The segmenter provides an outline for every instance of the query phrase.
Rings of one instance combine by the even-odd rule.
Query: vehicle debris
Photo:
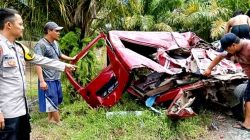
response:
[[[98,40],[102,39],[106,41],[108,62],[106,67],[100,72],[98,76],[84,87],[75,81],[72,72],[66,72],[68,78],[75,89],[91,107],[111,107],[117,103],[125,91],[135,96],[140,99],[145,101],[151,97],[155,97],[153,101],[146,105],[151,108],[156,105],[162,106],[168,108],[166,112],[167,116],[174,118],[184,118],[196,115],[192,108],[192,104],[200,97],[220,105],[231,108],[240,102],[234,95],[233,90],[236,86],[244,82],[247,78],[239,64],[233,62],[233,60],[224,60],[219,63],[212,72],[212,77],[204,77],[202,74],[214,58],[219,54],[218,49],[218,44],[214,45],[206,42],[191,32],[182,33],[174,32],[150,32],[128,31],[110,31],[108,37],[102,33],[85,47],[78,55],[75,61],[71,62],[74,64],[85,56],[91,48]]]
[[[133,116],[131,115],[135,116],[139,116],[143,115],[143,111],[117,111],[115,112],[106,112],[106,118],[111,118],[115,116],[117,117],[118,116]]]

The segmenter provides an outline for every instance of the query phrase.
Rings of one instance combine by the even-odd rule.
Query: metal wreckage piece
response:
[[[72,73],[68,71],[66,73],[69,80],[73,86],[82,96],[91,107],[111,107],[118,102],[125,90],[129,93],[145,101],[150,101],[150,107],[155,106],[163,106],[167,108],[166,115],[172,118],[184,118],[196,115],[192,108],[195,101],[201,98],[205,99],[226,107],[233,107],[239,102],[233,93],[233,89],[247,79],[239,64],[235,64],[230,60],[223,60],[216,66],[212,72],[212,77],[207,78],[201,75],[215,57],[220,54],[216,50],[218,49],[217,45],[213,45],[206,42],[201,39],[193,33],[189,32],[184,33],[170,32],[148,32],[126,31],[110,31],[107,38],[105,34],[101,34],[84,48],[78,55],[76,60],[71,63],[75,64],[82,59],[98,40],[103,39],[107,42],[107,55],[109,62],[97,77],[85,86],[81,86],[74,78]]]

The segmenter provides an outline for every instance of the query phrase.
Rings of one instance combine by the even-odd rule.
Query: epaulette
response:
[[[27,47],[21,43],[17,41],[14,42],[21,47],[24,53],[24,59],[28,61],[33,60],[35,56],[34,52]]]

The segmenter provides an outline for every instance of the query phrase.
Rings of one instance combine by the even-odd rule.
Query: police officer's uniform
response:
[[[12,44],[4,36],[0,34],[0,111],[3,115],[5,119],[5,124],[6,126],[4,130],[0,130],[0,140],[5,139],[7,132],[12,133],[12,138],[16,137],[23,140],[28,139],[27,136],[22,138],[23,133],[27,133],[29,136],[30,127],[28,119],[28,112],[26,99],[25,92],[26,88],[25,77],[25,61],[28,61],[34,64],[40,65],[60,71],[64,71],[66,64],[62,62],[50,59],[31,53],[28,48],[16,42]],[[27,123],[21,124],[18,125],[25,125],[20,128],[17,124],[13,125],[13,122],[19,123],[20,121],[25,123],[25,119]]]

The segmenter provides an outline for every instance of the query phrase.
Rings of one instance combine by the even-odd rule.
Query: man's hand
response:
[[[206,69],[203,74],[205,76],[209,77],[211,74],[211,70],[210,69]]]
[[[74,71],[77,67],[77,66],[70,64],[66,64],[65,69],[66,70]]]
[[[43,82],[40,82],[40,89],[45,90],[49,89],[48,88],[47,84],[44,80]]]
[[[77,55],[76,54],[73,58],[72,56],[72,61],[76,59]]]
[[[3,113],[0,113],[0,130],[3,130],[5,127],[5,125]]]

